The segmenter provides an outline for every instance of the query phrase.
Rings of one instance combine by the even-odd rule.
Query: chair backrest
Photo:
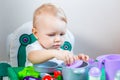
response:
[[[3,80],[3,76],[4,77],[8,76],[8,67],[12,67],[6,62],[0,62],[0,80]]]
[[[37,40],[32,33],[32,22],[28,22],[26,23],[21,26],[16,30],[8,36],[7,43],[7,51],[9,55],[10,60],[10,64],[13,66],[23,66],[21,67],[25,66],[26,58],[26,47],[27,45],[32,43]],[[65,36],[65,41],[63,45],[61,47],[62,49],[72,51],[73,49],[74,41],[74,37],[72,33],[68,30],[67,29],[67,34]]]
[[[26,56],[26,47],[27,45],[32,43],[37,40],[34,36],[33,34],[27,35],[29,34],[22,34],[19,39],[20,45],[18,51],[17,58],[18,62],[18,66],[23,66],[21,67],[25,66]]]

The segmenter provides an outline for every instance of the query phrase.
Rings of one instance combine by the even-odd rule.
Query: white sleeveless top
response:
[[[25,66],[32,66],[33,64],[29,61],[27,57],[30,52],[31,51],[36,50],[40,50],[45,49],[38,43],[40,42],[36,41],[35,42],[31,44],[26,47],[26,61]],[[48,60],[51,61],[55,62],[59,65],[60,65],[64,62],[62,60],[58,60],[55,58]]]

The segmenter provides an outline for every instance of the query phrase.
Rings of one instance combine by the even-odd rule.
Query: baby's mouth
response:
[[[55,49],[59,49],[60,47],[60,45],[55,45],[53,46]]]

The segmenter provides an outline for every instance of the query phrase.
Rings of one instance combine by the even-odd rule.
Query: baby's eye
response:
[[[60,36],[64,36],[65,34],[66,33],[61,33]]]
[[[48,34],[48,36],[55,36],[55,34]]]

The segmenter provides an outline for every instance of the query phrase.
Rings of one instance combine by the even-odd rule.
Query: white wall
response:
[[[8,60],[8,59],[6,51],[6,40],[7,36],[11,33],[17,28],[24,23],[28,21],[32,20],[33,12],[39,5],[45,2],[51,2],[56,4],[63,8],[68,18],[68,24],[69,28],[73,33],[75,36],[76,41],[74,51],[77,55],[78,52],[82,52],[87,54],[91,57],[94,58],[100,55],[106,54],[109,53],[120,53],[120,35],[119,37],[120,31],[120,0],[0,0],[0,60]]]

